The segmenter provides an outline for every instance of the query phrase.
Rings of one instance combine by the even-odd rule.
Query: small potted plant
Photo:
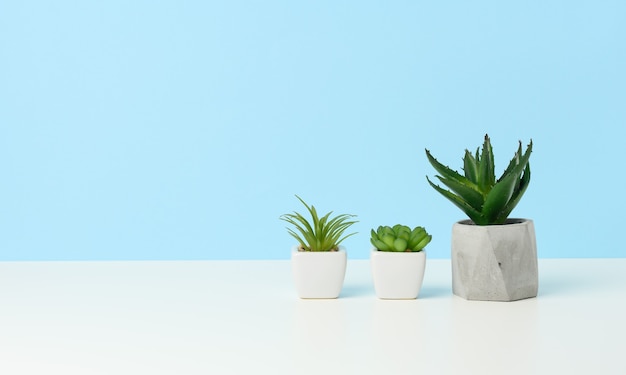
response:
[[[386,226],[379,226],[375,232],[372,228],[370,242],[374,247],[371,252],[371,266],[375,289],[377,297],[383,299],[414,299],[418,297],[421,287],[425,270],[426,254],[424,247],[433,239],[422,226],[415,227],[412,231],[408,226],[398,224],[392,227]]]
[[[453,224],[451,247],[453,293],[468,300],[511,301],[527,298],[536,297],[538,290],[537,248],[533,220],[508,218],[510,214],[522,197],[530,182],[530,173],[529,158],[532,151],[532,139],[523,153],[521,140],[512,160],[497,180],[494,171],[494,156],[489,137],[485,135],[482,151],[478,148],[474,155],[466,149],[463,161],[463,175],[440,163],[426,150],[427,159],[440,175],[436,176],[449,190],[440,187],[427,178],[430,185],[464,212],[471,220],[463,220]]]
[[[281,215],[280,219],[285,221],[292,225],[295,229],[287,228],[289,233],[299,243],[292,248],[291,257],[293,276],[299,298],[338,298],[343,285],[347,261],[347,255],[344,247],[340,245],[345,239],[357,233],[344,234],[347,229],[357,221],[350,220],[356,215],[343,214],[331,217],[332,211],[319,218],[314,206],[310,206],[302,199],[296,195],[298,199],[307,209],[310,215],[310,221],[298,212]]]

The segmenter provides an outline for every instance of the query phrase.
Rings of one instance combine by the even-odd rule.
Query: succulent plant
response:
[[[523,154],[521,140],[514,156],[500,178],[496,180],[494,170],[494,156],[489,137],[486,134],[481,152],[477,149],[474,155],[466,149],[464,159],[463,175],[440,163],[426,149],[426,154],[430,163],[440,175],[435,176],[450,190],[442,188],[434,183],[427,177],[429,184],[463,211],[476,225],[483,225],[504,224],[510,214],[520,200],[530,182],[530,173],[529,158],[532,151],[532,139]]]
[[[293,225],[297,231],[287,227],[288,233],[298,241],[300,251],[337,251],[341,242],[357,232],[343,235],[346,229],[358,221],[351,221],[349,220],[357,215],[343,214],[331,218],[332,210],[320,218],[314,206],[309,206],[303,199],[296,195],[296,196],[308,210],[311,217],[311,223],[302,215],[297,212],[281,215],[280,219]]]
[[[380,251],[401,252],[419,252],[431,241],[432,236],[428,234],[424,228],[419,226],[411,230],[408,226],[397,224],[392,227],[386,226],[379,226],[376,231],[371,230],[371,237],[370,241],[374,247]]]

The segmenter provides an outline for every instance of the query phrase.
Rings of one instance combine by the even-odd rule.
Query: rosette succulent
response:
[[[300,251],[337,251],[341,242],[357,232],[344,235],[344,232],[352,225],[358,221],[349,220],[357,215],[343,214],[332,217],[332,210],[320,218],[314,206],[310,206],[302,199],[297,194],[296,196],[307,209],[311,217],[311,221],[307,220],[304,216],[297,212],[281,215],[280,219],[289,223],[294,226],[295,230],[287,227],[288,233],[298,241]]]
[[[431,241],[432,236],[428,234],[424,228],[419,226],[411,230],[408,226],[397,224],[392,227],[388,226],[379,226],[376,231],[372,228],[370,242],[378,251],[399,252],[419,252]]]
[[[463,175],[440,163],[426,150],[427,159],[440,175],[436,176],[450,191],[435,184],[427,177],[429,184],[436,190],[462,210],[475,224],[480,225],[504,224],[528,187],[530,180],[530,173],[529,158],[532,151],[532,139],[523,154],[521,140],[514,156],[500,178],[496,179],[494,171],[494,156],[489,137],[486,134],[481,152],[478,147],[474,155],[469,150],[465,150]]]

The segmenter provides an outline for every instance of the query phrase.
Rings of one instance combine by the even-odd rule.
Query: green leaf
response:
[[[434,167],[436,171],[440,173],[443,178],[456,181],[462,184],[469,186],[475,190],[479,190],[478,185],[468,179],[464,176],[455,171],[448,167],[438,162],[431,154],[427,149],[426,154],[430,164]]]
[[[389,247],[383,242],[377,239],[372,239],[371,242],[373,246],[377,249],[381,251],[389,251]]]
[[[478,180],[477,182],[480,189],[484,194],[487,194],[493,186],[495,182],[494,167],[494,160],[492,147],[488,135],[485,135],[484,144],[483,143],[482,154],[478,166]]]
[[[415,252],[420,251],[431,241],[432,237],[432,235],[429,235],[425,237],[411,250]]]
[[[481,223],[485,221],[482,217],[482,213],[476,210],[463,199],[447,190],[446,190],[431,182],[429,178],[427,177],[428,182],[432,187],[458,207],[473,221],[477,224]]]
[[[425,229],[423,227],[417,226],[419,227],[415,227],[411,233],[410,238],[411,241],[418,239],[421,239],[426,233]]]
[[[388,233],[389,228],[385,226],[379,226],[377,230],[377,234],[379,238],[382,238],[383,235],[387,233]]]
[[[415,248],[420,241],[425,237],[427,236],[427,234],[424,228],[417,226],[411,233],[411,235],[409,239],[407,247],[411,249]]]
[[[372,239],[377,239],[379,238],[377,232],[373,230],[375,229],[371,229],[371,233],[370,234]]]
[[[500,178],[501,180],[505,176],[513,172],[514,168],[516,168],[520,163],[525,164],[530,156],[530,152],[532,152],[532,140],[531,140],[524,154],[522,154],[522,143],[523,142],[519,141],[518,148],[513,157],[510,161],[507,167]],[[522,162],[525,158],[526,162]]]
[[[394,246],[395,237],[393,235],[389,234],[385,234],[381,239],[388,247],[393,248]]]
[[[465,179],[473,183],[476,188],[467,184],[456,173],[440,163],[426,150],[428,160],[443,177],[437,176],[441,183],[451,190],[446,190],[428,180],[429,184],[467,214],[475,224],[483,225],[503,223],[518,203],[528,186],[530,179],[530,170],[528,162],[533,146],[532,138],[522,155],[522,143],[519,142],[516,153],[500,178],[496,180],[495,173],[494,155],[489,136],[485,134],[482,150],[479,146],[474,155],[465,149],[463,170]],[[468,190],[468,186],[473,188]],[[481,195],[480,199],[477,193]]]
[[[299,244],[304,247],[306,248],[306,242],[296,233],[292,230],[291,229],[287,229],[290,235],[294,237],[298,243]]]
[[[491,190],[487,196],[482,212],[482,216],[486,217],[489,222],[495,222],[499,215],[504,209],[511,198],[513,194],[517,178],[514,174],[510,174],[496,184]]]
[[[396,238],[394,242],[394,246],[395,251],[400,252],[405,251],[407,247],[407,242],[405,239],[401,238]]]
[[[473,189],[471,186],[466,185],[454,180],[445,179],[439,176],[436,176],[439,180],[451,190],[464,200],[471,206],[478,211],[481,210],[484,203],[484,197],[482,193]]]
[[[323,251],[336,250],[341,242],[356,233],[344,235],[345,230],[357,221],[348,221],[355,215],[341,215],[331,218],[332,211],[328,213],[320,218],[314,206],[309,206],[297,194],[296,196],[307,209],[311,217],[310,221],[297,212],[290,214],[281,215],[280,219],[285,221],[294,226],[296,232],[288,227],[288,233],[298,240],[303,247],[308,251]]]
[[[405,239],[403,240],[408,241],[410,236],[410,233],[407,228],[407,230],[402,230],[398,233],[397,237],[400,238]]]
[[[504,209],[500,213],[496,219],[496,223],[500,224],[504,223],[518,203],[528,187],[530,182],[531,173],[530,172],[530,164],[528,163],[520,180],[512,196]]]
[[[521,170],[525,168],[528,163],[530,156],[532,152],[533,145],[532,138],[531,140],[522,156],[522,144],[520,140],[519,144],[518,149],[509,163],[499,180],[503,179],[506,176],[513,173],[521,174]]]
[[[532,139],[523,156],[519,157],[519,153],[517,153],[507,169],[506,172],[496,184],[485,200],[483,208],[483,216],[487,217],[492,224],[504,222],[521,197],[521,195],[516,195],[517,199],[513,199],[515,192],[520,190],[520,186],[523,180],[527,184],[530,180],[530,169],[528,163],[529,158],[532,151]],[[528,170],[527,177],[520,178],[521,174]]]
[[[465,150],[465,156],[463,160],[464,162],[464,171],[465,177],[474,183],[477,183],[478,175],[478,169],[476,160],[469,151],[470,150]]]

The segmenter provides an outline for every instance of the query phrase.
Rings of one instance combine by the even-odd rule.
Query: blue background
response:
[[[0,260],[217,259],[288,259],[292,242],[279,215],[303,208],[293,195],[298,194],[321,211],[358,214],[357,234],[344,242],[352,259],[369,257],[369,229],[382,224],[424,225],[433,235],[428,257],[449,258],[451,224],[464,214],[427,185],[425,175],[435,175],[424,155],[425,148],[453,168],[460,168],[463,150],[479,147],[486,132],[492,137],[498,175],[511,158],[519,142],[534,141],[531,187],[511,216],[534,218],[540,257],[625,257],[619,226],[624,210],[623,146],[626,126],[626,3],[619,1],[430,2],[314,1],[166,1],[17,1],[0,3]]]

